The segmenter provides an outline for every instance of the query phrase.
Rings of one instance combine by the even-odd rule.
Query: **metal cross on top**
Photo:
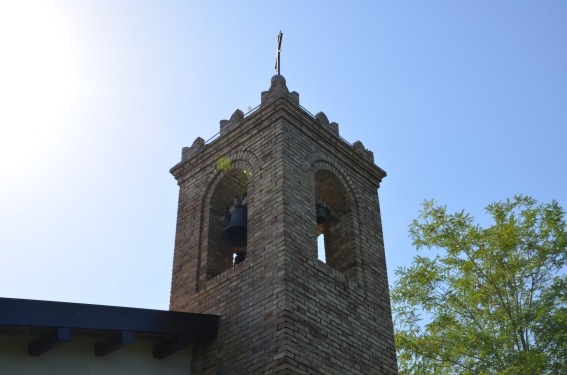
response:
[[[277,72],[278,75],[280,75],[280,65],[281,67],[280,61],[281,43],[282,45],[283,34],[280,29],[280,31],[278,35],[278,39],[277,52],[275,64],[275,68]]]

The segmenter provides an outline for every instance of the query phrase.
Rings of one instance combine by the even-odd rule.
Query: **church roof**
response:
[[[137,337],[156,341],[153,352],[154,357],[162,358],[186,347],[190,341],[199,341],[210,340],[216,337],[220,317],[215,315],[112,306],[20,299],[0,298],[0,333],[27,334],[37,338],[31,341],[28,346],[28,353],[33,356],[38,356],[61,343],[71,341],[73,336],[98,336],[102,339],[95,344],[95,355],[105,355],[125,345],[133,342]]]

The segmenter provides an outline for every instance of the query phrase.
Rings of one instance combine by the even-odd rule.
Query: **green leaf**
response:
[[[410,225],[409,233],[416,250],[429,249],[432,255],[415,255],[411,267],[397,269],[395,273],[398,278],[392,290],[393,311],[396,330],[396,343],[401,374],[548,374],[567,373],[567,278],[566,274],[567,252],[567,229],[563,210],[556,201],[542,205],[530,197],[519,195],[505,201],[492,203],[486,207],[486,212],[493,220],[492,225],[484,228],[474,222],[474,218],[464,211],[449,213],[446,207],[437,204],[434,200],[424,201],[418,216]]]

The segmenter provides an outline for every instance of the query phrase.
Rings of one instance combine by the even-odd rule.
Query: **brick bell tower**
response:
[[[218,336],[214,341],[195,345],[192,374],[397,374],[397,368],[379,204],[377,190],[385,172],[373,163],[373,154],[358,141],[351,145],[340,137],[337,123],[330,123],[323,112],[313,116],[299,105],[299,94],[288,90],[283,75],[272,77],[270,90],[262,93],[260,106],[246,115],[237,109],[229,120],[220,121],[220,136],[208,143],[197,137],[191,147],[183,148],[182,160],[170,170],[180,186],[170,306],[170,310],[219,314],[221,318]],[[318,236],[324,236],[325,262],[318,259]]]

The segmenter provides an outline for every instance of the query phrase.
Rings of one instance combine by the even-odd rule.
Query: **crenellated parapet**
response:
[[[222,136],[234,128],[238,127],[242,122],[244,118],[244,114],[240,109],[236,109],[234,113],[231,115],[230,120],[221,120],[220,123],[220,135]]]
[[[290,92],[287,86],[285,78],[281,75],[276,75],[271,78],[270,89],[261,93],[261,104],[256,108],[260,110],[267,107],[279,99],[284,99],[294,104],[300,109],[313,118],[320,126],[321,131],[328,132],[344,141],[348,144],[345,140],[340,137],[339,130],[339,124],[336,122],[330,122],[326,114],[322,111],[313,116],[313,115],[300,105],[299,97],[299,93],[294,91]],[[241,109],[236,109],[228,120],[224,119],[219,122],[220,126],[220,130],[216,136],[224,136],[240,126],[245,122],[245,118],[257,111],[256,109],[245,115]],[[206,145],[210,140],[206,142],[199,136],[193,143],[192,147],[184,147],[182,153],[182,160],[186,160],[203,150]],[[356,141],[352,146],[356,152],[368,160],[374,163],[374,156],[372,151],[366,149],[361,141]]]
[[[183,147],[182,150],[182,161],[187,160],[202,150],[205,146],[205,142],[203,138],[199,137],[197,137],[194,141],[191,147]]]
[[[339,136],[339,127],[338,123],[334,122],[330,123],[327,117],[324,112],[321,111],[315,115],[316,120],[317,120],[322,127],[333,134],[337,136]]]
[[[357,141],[353,143],[353,147],[358,153],[366,158],[372,162],[374,162],[374,156],[373,152],[365,148],[362,142],[361,141]]]

